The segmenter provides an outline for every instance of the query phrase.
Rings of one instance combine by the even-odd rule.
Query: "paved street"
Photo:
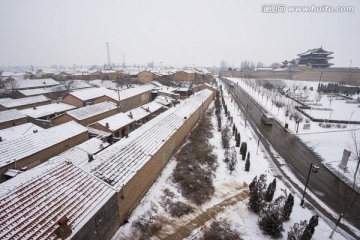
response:
[[[318,173],[312,173],[309,182],[308,189],[319,198],[323,202],[317,202],[308,195],[306,195],[306,201],[308,201],[323,214],[335,222],[336,220],[325,211],[323,207],[323,203],[338,213],[343,211],[346,205],[349,205],[347,196],[351,193],[351,189],[332,173],[322,166],[321,160],[296,137],[288,132],[280,125],[276,122],[272,126],[268,126],[261,123],[262,108],[239,87],[236,85],[228,88],[236,98],[236,102],[242,105],[242,110],[248,108],[249,123],[254,129],[258,137],[262,135],[265,137],[261,141],[280,170],[281,164],[277,161],[275,156],[269,151],[271,146],[276,150],[279,155],[283,158],[296,177],[305,185],[306,180],[309,170],[310,164],[315,163],[319,165],[320,169]],[[360,229],[360,198],[358,198],[351,210],[344,218],[352,223],[356,228]],[[287,174],[282,172],[285,177],[302,193],[302,188],[297,186]],[[345,225],[339,225],[346,231],[354,237],[357,238]]]

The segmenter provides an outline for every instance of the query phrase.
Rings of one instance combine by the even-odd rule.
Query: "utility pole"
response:
[[[120,113],[120,94],[119,85],[117,85],[118,101],[118,105],[117,103],[118,110]]]
[[[109,46],[108,42],[106,42],[107,52],[107,60],[108,68],[110,69],[111,68],[110,61],[110,55]]]

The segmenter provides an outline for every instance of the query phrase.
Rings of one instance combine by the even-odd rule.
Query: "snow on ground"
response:
[[[291,101],[293,105],[300,105],[294,101],[279,94],[267,97],[265,93],[262,96],[262,91],[259,92],[250,87],[251,84],[245,84],[245,82],[257,81],[248,79],[228,78],[235,83],[237,83],[261,105],[277,119],[282,125],[289,124],[289,131],[294,134],[297,134],[309,147],[313,148],[315,152],[319,154],[323,160],[323,164],[335,170],[339,174],[343,174],[352,183],[357,163],[356,157],[353,151],[348,163],[346,172],[338,167],[342,158],[344,149],[353,150],[353,146],[352,134],[354,131],[357,136],[358,142],[360,142],[360,125],[352,124],[333,124],[333,128],[326,128],[320,127],[320,123],[314,122],[304,116],[305,121],[301,122],[298,128],[298,133],[296,133],[297,129],[296,122],[285,116],[285,107],[279,108],[272,104],[271,98],[275,98],[280,101]],[[323,119],[354,121],[360,121],[360,104],[345,103],[350,100],[340,97],[330,97],[327,95],[321,95],[320,99],[316,105],[309,105],[313,107],[318,108],[332,109],[330,110],[305,110],[313,117]],[[284,88],[292,91],[295,87],[301,90],[295,90],[296,95],[308,96],[308,101],[313,101],[305,103],[316,104],[317,88],[319,82],[287,80],[277,80],[287,87]],[[310,129],[304,129],[304,124],[309,120]],[[357,186],[360,186],[360,177],[357,177]],[[313,91],[308,90],[312,87]],[[305,86],[307,90],[303,90]],[[355,100],[358,96],[354,96]]]
[[[200,206],[196,206],[183,198],[173,182],[171,180],[171,175],[176,165],[176,160],[174,156],[164,169],[161,174],[129,218],[129,223],[122,225],[112,239],[135,239],[134,234],[134,230],[130,225],[137,220],[147,211],[151,211],[153,216],[161,216],[164,222],[163,225],[165,229],[157,236],[151,239],[159,239],[174,233],[175,229],[187,224],[192,220],[209,209],[214,209],[217,205],[234,196],[244,189],[248,189],[247,184],[251,182],[254,177],[264,173],[267,174],[267,180],[269,184],[275,176],[279,174],[276,170],[270,158],[262,145],[257,146],[257,138],[252,129],[248,125],[245,129],[243,115],[227,93],[224,90],[224,97],[234,122],[239,130],[241,135],[241,142],[246,141],[248,144],[248,150],[251,154],[251,161],[250,172],[244,172],[245,161],[242,161],[239,152],[239,148],[236,148],[238,161],[235,171],[231,174],[223,161],[224,157],[224,150],[221,143],[221,133],[217,131],[217,123],[215,113],[212,118],[214,137],[209,141],[213,147],[213,152],[217,155],[219,164],[214,179],[215,193],[211,200]],[[270,239],[270,237],[263,235],[257,225],[258,217],[257,215],[249,211],[246,205],[249,199],[243,199],[227,206],[221,210],[216,214],[215,219],[220,220],[228,220],[233,228],[239,231],[244,239]],[[283,239],[287,239],[287,233],[294,223],[304,220],[308,220],[316,213],[304,208],[300,207],[300,198],[301,194],[294,189],[288,189],[281,179],[277,179],[277,188],[274,199],[282,194],[294,192],[295,202],[292,215],[289,222],[284,223]],[[189,204],[196,208],[195,212],[189,214],[179,218],[172,218],[164,209],[160,203],[166,187],[176,194],[174,201],[178,200]],[[319,224],[316,228],[313,239],[325,239],[330,235],[331,229],[322,218],[319,218]],[[193,227],[191,234],[186,239],[192,240],[201,238],[204,226],[196,227],[189,225],[189,228]],[[346,239],[336,232],[333,239]],[[223,127],[227,117],[223,115],[222,121]],[[211,223],[211,219],[205,223],[208,227]],[[231,145],[236,145],[232,136]],[[230,127],[232,133],[231,124]]]

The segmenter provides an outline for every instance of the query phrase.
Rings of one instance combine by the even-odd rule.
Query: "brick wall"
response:
[[[18,119],[5,122],[0,123],[0,130],[3,129],[9,128],[15,126],[16,126],[27,123],[28,122],[26,117],[24,118]]]
[[[156,154],[154,154],[151,158],[136,174],[118,193],[120,223],[124,222],[136,207],[150,187],[157,178],[160,173],[172,156],[182,145],[186,138],[208,107],[212,100],[212,96],[210,96],[199,109],[192,114],[177,131],[160,149]]]

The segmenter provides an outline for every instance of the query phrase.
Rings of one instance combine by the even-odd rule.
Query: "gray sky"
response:
[[[89,65],[96,64],[100,65],[107,62],[106,48],[105,43],[109,41],[111,62],[122,64],[124,52],[127,65],[142,64],[152,61],[158,66],[163,61],[163,65],[218,66],[223,58],[228,64],[238,67],[243,60],[261,61],[267,64],[295,58],[296,54],[304,52],[310,48],[321,47],[334,52],[332,62],[337,66],[348,67],[352,59],[352,66],[360,67],[360,1],[318,0],[305,1],[235,0],[109,0],[98,1],[82,0],[0,0],[0,66],[61,64],[65,65],[80,64]],[[304,5],[355,6],[353,13],[289,13],[261,13],[262,5],[271,3],[294,5]]]

